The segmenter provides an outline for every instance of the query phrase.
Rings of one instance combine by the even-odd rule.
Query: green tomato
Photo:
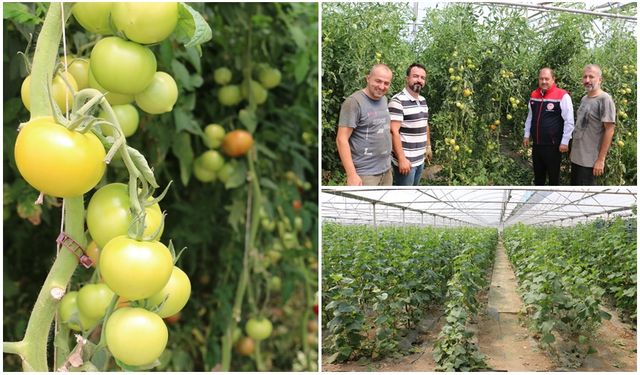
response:
[[[77,84],[79,90],[89,87],[89,66],[90,64],[88,59],[78,58],[73,58],[67,67],[68,72],[73,76]]]
[[[166,326],[162,319],[157,315],[141,308],[124,307],[117,310],[109,317],[105,327],[105,333],[107,346],[112,355],[120,361],[132,366],[141,366],[149,364],[156,360],[163,352],[168,341],[168,331]]]
[[[273,329],[273,325],[268,319],[264,318],[252,318],[247,321],[245,326],[245,330],[249,337],[253,338],[254,340],[259,341],[263,340],[267,338],[271,335]]]
[[[169,249],[161,243],[156,241],[138,241],[122,235],[109,241],[100,254],[99,269],[105,283],[118,295],[132,301],[147,298],[159,292],[169,280],[173,269],[173,260]]]
[[[70,329],[78,332],[92,328],[97,324],[98,321],[88,318],[79,311],[77,302],[78,294],[77,290],[72,292],[67,292],[62,298],[58,307],[58,311],[61,323],[67,324]]]
[[[268,94],[267,90],[258,82],[252,79],[249,84],[245,79],[242,85],[241,89],[243,97],[248,100],[250,99],[249,97],[250,93],[256,104],[263,104],[267,100]]]
[[[233,164],[231,163],[225,163],[225,165],[217,172],[217,176],[220,181],[225,184],[235,173],[235,169]]]
[[[204,131],[205,137],[205,143],[209,148],[214,149],[220,147],[224,138],[226,132],[225,131],[224,127],[218,124],[210,124],[205,127]]]
[[[267,68],[269,69],[264,69],[260,71],[259,78],[260,82],[264,88],[269,89],[276,87],[280,84],[281,80],[281,73],[278,69],[274,68]]]
[[[191,290],[191,286],[189,278],[182,270],[175,266],[169,280],[162,290],[148,299],[148,302],[153,306],[157,306],[164,302],[161,309],[157,313],[160,317],[165,318],[176,314],[182,310],[186,304],[190,296]]]
[[[101,179],[106,168],[104,147],[98,138],[91,132],[83,134],[69,129],[54,122],[53,118],[41,117],[30,121],[23,126],[16,139],[14,153],[17,168],[24,179],[36,189],[48,195],[65,198],[78,197],[86,193],[97,185]]]
[[[112,16],[113,22],[118,31],[122,32],[128,39],[141,44],[148,44],[157,43],[167,38],[172,33],[176,26],[178,21],[178,3],[174,2],[118,2],[113,5]]]
[[[172,76],[164,72],[156,72],[150,84],[142,92],[135,95],[135,99],[136,103],[141,109],[150,114],[160,114],[170,112],[177,101],[178,95],[178,87]]]
[[[139,115],[137,109],[132,104],[126,104],[124,105],[114,105],[112,108],[120,125],[125,137],[129,137],[135,133],[139,124]],[[113,135],[114,131],[112,127],[105,125],[101,125],[101,129],[104,135],[111,136]],[[103,109],[99,114],[99,118],[107,119],[107,114]]]
[[[195,178],[201,182],[205,183],[212,182],[216,179],[217,175],[216,172],[206,168],[202,165],[202,161],[199,158],[194,161],[193,166],[193,174]]]
[[[123,105],[133,103],[134,99],[134,95],[115,93],[117,92],[110,92],[104,88],[98,83],[92,73],[89,69],[89,87],[93,88],[101,92],[101,93],[105,93],[105,97],[112,106],[117,105]]]
[[[113,291],[105,284],[86,284],[78,291],[77,302],[78,308],[81,314],[95,320],[99,320],[103,318],[109,306],[114,295]]]
[[[87,207],[87,226],[93,240],[97,243],[98,247],[103,248],[112,239],[122,235],[126,235],[133,221],[128,189],[127,185],[120,183],[113,183],[104,186],[94,193]],[[146,215],[145,220],[145,227],[143,235],[148,238],[162,227],[163,216],[159,205],[157,203],[145,208]],[[159,239],[162,233],[161,229],[153,239]]]
[[[157,64],[155,56],[149,48],[140,45],[117,37],[108,37],[98,41],[91,52],[90,69],[96,80],[104,89],[118,93],[134,95],[143,91],[152,81],[156,72]]]
[[[218,94],[218,99],[220,103],[224,106],[232,106],[236,105],[241,102],[242,98],[242,94],[239,85],[228,85],[219,89]]]
[[[103,35],[111,35],[112,33],[110,22],[110,17],[113,6],[113,2],[76,2],[72,9],[73,16],[84,29],[90,32]]]
[[[228,84],[232,79],[232,74],[231,70],[225,67],[217,68],[214,72],[214,80],[217,84],[224,85]]]
[[[280,277],[276,275],[277,276],[272,276],[270,280],[269,281],[269,287],[271,291],[280,291],[282,286],[282,281]]]
[[[224,160],[220,153],[214,150],[208,150],[199,156],[196,161],[201,167],[210,171],[215,172],[221,169],[224,165]]]

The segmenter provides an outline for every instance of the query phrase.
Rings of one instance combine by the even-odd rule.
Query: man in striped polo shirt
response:
[[[401,186],[418,186],[424,167],[425,158],[430,161],[432,155],[428,122],[428,108],[425,98],[418,93],[425,86],[426,78],[426,69],[423,65],[414,63],[406,71],[406,87],[394,96],[389,103],[390,124],[392,139],[392,154],[393,178],[394,185]]]

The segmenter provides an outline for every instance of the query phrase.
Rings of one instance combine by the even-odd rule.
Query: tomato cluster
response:
[[[252,134],[245,130],[238,129],[226,133],[225,129],[219,124],[210,124],[205,127],[204,131],[205,137],[204,142],[210,149],[198,156],[195,160],[193,166],[193,173],[196,179],[202,182],[211,182],[217,179],[224,183],[226,183],[235,171],[234,163],[226,163],[222,155],[214,149],[222,148],[223,152],[228,156],[234,158],[240,157],[246,155],[252,147],[254,142]]]

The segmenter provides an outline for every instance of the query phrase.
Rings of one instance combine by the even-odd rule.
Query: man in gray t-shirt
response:
[[[367,86],[349,96],[342,104],[336,141],[339,154],[347,176],[347,185],[373,185],[384,186],[392,184],[392,179],[390,157],[391,145],[390,118],[385,95],[389,88],[392,76],[391,70],[384,64],[373,65],[370,74],[366,76]]]
[[[571,185],[596,185],[596,177],[604,174],[605,159],[613,137],[615,122],[615,105],[610,95],[601,89],[602,77],[601,69],[596,65],[590,64],[585,67],[582,80],[587,93],[582,99],[577,112],[576,124],[573,134],[573,142],[570,157],[571,163]]]

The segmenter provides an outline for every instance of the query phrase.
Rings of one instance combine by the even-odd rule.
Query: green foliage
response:
[[[303,134],[317,134],[318,49],[317,44],[317,3],[258,4],[190,3],[213,30],[211,41],[201,45],[201,55],[196,47],[182,47],[172,38],[152,47],[158,61],[158,69],[173,75],[179,88],[179,99],[171,113],[153,116],[141,113],[139,130],[126,141],[145,155],[161,188],[174,181],[160,207],[168,212],[162,241],[171,239],[177,248],[189,247],[177,264],[190,276],[193,288],[191,299],[183,311],[180,322],[171,326],[168,350],[161,358],[162,371],[208,371],[220,364],[222,355],[221,338],[232,320],[232,307],[243,261],[248,215],[248,179],[259,180],[264,201],[253,203],[262,206],[266,220],[281,224],[279,232],[260,231],[248,262],[252,270],[248,295],[242,309],[242,321],[259,311],[274,322],[274,335],[262,344],[262,358],[268,369],[287,371],[296,366],[301,370],[312,370],[316,362],[310,361],[300,368],[300,353],[306,358],[314,351],[306,341],[306,318],[315,318],[309,304],[317,287],[317,153],[317,144],[303,139]],[[31,17],[5,16],[3,153],[5,219],[4,256],[5,267],[4,341],[19,340],[23,334],[29,312],[54,256],[55,240],[60,227],[58,202],[46,199],[44,206],[33,206],[38,193],[26,185],[17,172],[12,152],[17,125],[30,117],[19,99],[19,88],[28,71],[16,52],[24,51],[37,18],[42,17],[41,5],[27,4]],[[257,155],[257,176],[250,175],[247,158],[225,159],[233,172],[226,184],[218,181],[203,183],[191,177],[194,159],[208,149],[204,142],[203,128],[210,123],[222,124],[227,131],[246,127],[240,119],[240,110],[250,111],[255,118],[254,138]],[[224,65],[233,71],[233,84],[241,84],[248,77],[257,77],[259,69],[266,65],[280,69],[283,82],[269,90],[267,101],[259,106],[247,100],[232,108],[219,105],[217,94],[221,87],[213,81],[213,70]],[[87,56],[96,37],[86,32],[70,17],[66,30],[68,53]],[[103,182],[126,181],[126,170],[114,159]],[[231,369],[244,371],[256,371],[255,360],[234,354]],[[273,274],[282,277],[282,291],[267,292],[267,283]],[[91,277],[89,270],[77,269],[72,284],[73,289]],[[41,224],[37,227],[14,213],[18,210],[31,219],[35,213]],[[5,355],[5,369],[17,369],[20,363]],[[297,216],[302,219],[302,228],[298,230],[291,225]],[[297,210],[292,207],[293,200],[302,200],[302,208]],[[33,47],[25,52],[31,57]]]
[[[352,72],[363,72],[375,62],[376,52],[381,52],[381,62],[387,63],[394,72],[394,83],[387,96],[393,95],[402,88],[404,71],[414,60],[427,66],[428,78],[424,93],[429,107],[434,170],[439,171],[427,184],[460,185],[531,185],[533,177],[530,149],[523,149],[522,142],[529,95],[537,86],[538,70],[544,66],[555,69],[558,86],[570,92],[576,112],[584,92],[581,81],[584,65],[598,63],[603,69],[603,89],[613,96],[618,112],[614,141],[607,156],[605,174],[597,180],[600,185],[635,185],[637,180],[636,131],[637,100],[636,83],[636,38],[628,23],[613,19],[597,18],[601,28],[594,27],[595,16],[547,11],[532,22],[521,9],[465,3],[436,8],[428,8],[424,22],[412,36],[407,34],[412,12],[403,4],[332,4],[324,8],[323,29],[323,184],[343,184],[342,167],[334,145],[341,100],[363,85],[362,76]],[[567,157],[562,160],[561,184],[568,184],[570,165]],[[372,12],[383,15],[373,30],[357,26],[375,18]],[[398,30],[391,42],[381,30]],[[624,12],[635,14],[636,6],[631,4]],[[464,96],[465,89],[473,94]]]
[[[608,222],[598,221],[573,227],[536,228],[519,225],[506,229],[504,233],[505,246],[518,278],[524,303],[534,331],[538,333],[542,343],[563,360],[562,353],[556,353],[553,344],[557,337],[574,344],[583,359],[590,350],[589,346],[602,319],[608,319],[609,315],[601,310],[605,297],[611,297],[615,306],[622,312],[622,317],[636,321],[636,250],[636,219],[616,219]],[[580,366],[580,362],[570,364]]]
[[[325,223],[323,227],[323,322],[329,333],[324,342],[326,353],[331,354],[330,361],[344,361],[363,357],[378,358],[399,352],[398,344],[404,332],[417,324],[429,308],[441,304],[446,296],[458,295],[454,288],[461,289],[467,306],[475,304],[475,293],[467,282],[472,279],[477,284],[484,274],[480,269],[490,261],[490,249],[495,246],[496,234],[494,230],[463,229],[442,229],[407,227],[387,227],[375,228],[359,225],[338,225]],[[462,271],[463,263],[478,262],[478,268],[469,267],[469,272]],[[447,282],[454,274],[454,270],[459,270],[459,281]],[[483,255],[476,254],[471,242],[481,250]],[[454,257],[459,260],[451,262]]]

